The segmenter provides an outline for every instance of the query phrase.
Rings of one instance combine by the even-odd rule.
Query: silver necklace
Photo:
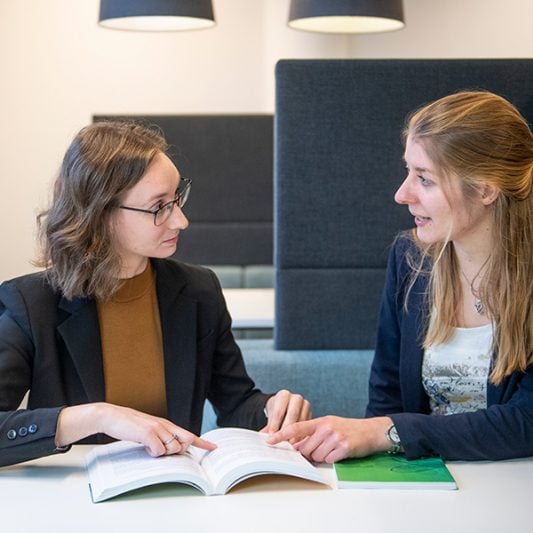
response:
[[[474,284],[477,279],[480,275],[487,263],[490,257],[490,255],[484,262],[472,280],[473,281],[469,281],[469,280],[464,272],[460,266],[461,273],[466,281],[469,285],[471,293],[474,298],[474,308],[477,313],[481,315],[485,314],[485,307],[479,296],[478,291],[474,288]]]

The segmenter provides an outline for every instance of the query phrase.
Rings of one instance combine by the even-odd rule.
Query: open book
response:
[[[186,454],[166,456],[155,458],[148,455],[143,446],[136,443],[121,441],[106,445],[96,447],[88,454],[86,461],[92,498],[95,503],[141,487],[159,483],[173,482],[189,484],[199,489],[206,495],[215,495],[224,494],[238,483],[251,477],[266,474],[281,474],[298,477],[322,483],[326,483],[320,472],[286,441],[272,446],[266,443],[267,435],[249,430],[233,428],[224,428],[207,432],[201,437],[218,445],[216,450],[210,452],[191,446]]]
[[[383,453],[359,459],[348,459],[334,464],[335,471],[338,483],[338,488],[365,488],[410,489],[458,489],[454,479],[441,458],[434,457],[409,460],[403,455],[398,455]]]

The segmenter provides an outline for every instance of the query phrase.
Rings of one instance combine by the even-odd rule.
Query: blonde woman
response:
[[[103,122],[85,127],[75,138],[66,152],[54,189],[52,205],[40,218],[43,253],[40,264],[47,269],[3,283],[0,287],[0,466],[65,451],[75,442],[107,442],[109,438],[141,442],[152,456],[184,453],[190,445],[213,450],[214,445],[196,436],[201,426],[204,401],[210,399],[217,413],[219,424],[273,430],[310,416],[309,402],[286,390],[270,396],[256,390],[244,367],[241,353],[233,338],[230,319],[218,281],[210,270],[166,259],[175,251],[181,233],[189,224],[182,210],[191,190],[191,180],[181,175],[167,155],[166,140],[153,129],[130,123]],[[28,410],[17,409],[28,390]]]
[[[377,345],[370,380],[367,419],[347,419],[331,416],[292,425],[276,433],[271,440],[298,439],[300,452],[314,460],[330,462],[384,451],[405,453],[408,458],[436,455],[455,460],[493,460],[533,455],[533,136],[525,120],[507,100],[488,92],[462,92],[445,97],[419,110],[409,118],[405,132],[405,157],[407,176],[395,195],[395,201],[408,207],[416,227],[412,233],[400,235],[392,247],[379,319]]]

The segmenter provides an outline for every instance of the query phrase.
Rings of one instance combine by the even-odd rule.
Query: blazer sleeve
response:
[[[0,286],[0,467],[60,452],[55,446],[55,436],[57,421],[62,406],[30,410],[19,408],[22,400],[31,385],[34,349],[25,301],[13,282],[6,282]]]
[[[408,413],[393,414],[391,417],[396,426],[406,454],[408,458],[432,455],[438,455],[449,460],[497,460],[533,456],[533,365],[518,379],[519,383],[508,401],[491,405],[485,409],[481,409],[474,412],[442,416]]]
[[[217,319],[215,352],[213,362],[211,385],[208,394],[208,398],[212,404],[217,415],[217,422],[219,426],[243,427],[257,430],[265,426],[267,421],[264,412],[264,407],[270,395],[263,393],[255,388],[255,384],[246,371],[241,351],[234,339],[231,328],[231,321],[219,282],[214,273],[211,272],[217,299]]]

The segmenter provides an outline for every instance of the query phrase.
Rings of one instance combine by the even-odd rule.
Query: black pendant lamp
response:
[[[138,31],[173,31],[203,29],[214,26],[215,22],[212,4],[211,0],[101,0],[100,5],[99,24],[107,28]]]
[[[308,31],[331,33],[371,33],[398,30],[405,27],[402,0],[291,0],[289,19],[288,23],[291,28]]]

